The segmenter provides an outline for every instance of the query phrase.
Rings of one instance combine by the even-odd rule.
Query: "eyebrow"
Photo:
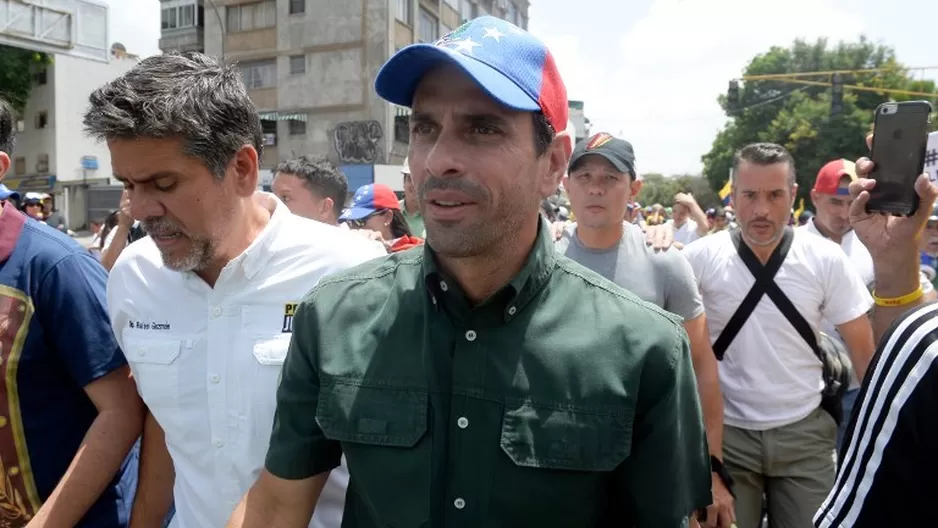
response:
[[[121,183],[132,183],[136,185],[145,184],[160,179],[171,177],[177,177],[181,175],[175,171],[160,171],[140,180],[131,180],[115,173],[113,173],[113,177]]]
[[[509,121],[505,118],[499,115],[491,113],[473,113],[469,114],[463,114],[457,116],[460,121],[464,121],[473,124],[486,124],[500,126],[504,127],[508,125]],[[432,115],[426,112],[413,112],[410,116],[410,121],[413,125],[415,123],[424,124],[434,124],[438,122]]]

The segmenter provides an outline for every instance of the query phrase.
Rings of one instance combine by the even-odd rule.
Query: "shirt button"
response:
[[[461,510],[465,508],[466,504],[465,500],[461,498],[456,498],[454,501],[454,505],[457,509]]]
[[[475,340],[477,336],[476,332],[472,330],[470,330],[465,333],[465,338],[469,341],[471,342]]]
[[[220,317],[222,314],[223,309],[219,306],[215,306],[212,311],[212,315],[215,317]]]
[[[214,443],[215,447],[219,448],[223,447],[224,443],[224,442],[222,439],[218,438],[216,438],[213,443]]]
[[[469,423],[468,419],[465,417],[459,417],[457,421],[457,424],[460,429],[465,429],[468,427]]]
[[[220,376],[216,374],[212,374],[210,378],[210,381],[215,384],[219,383],[220,379]]]
[[[511,306],[508,310],[508,314],[511,316],[515,315],[517,311],[517,309],[515,306]]]
[[[448,285],[445,281],[441,281],[440,284],[440,286],[441,290],[445,292],[448,291]]]

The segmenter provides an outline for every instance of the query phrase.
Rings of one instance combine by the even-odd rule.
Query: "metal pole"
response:
[[[218,7],[215,0],[207,0],[211,6],[215,14],[218,21],[221,32],[221,59],[224,60],[225,56],[225,39],[227,33],[225,23]]]

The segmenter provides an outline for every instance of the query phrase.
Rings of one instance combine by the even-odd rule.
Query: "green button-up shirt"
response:
[[[292,344],[282,372],[277,413],[266,465],[271,473],[285,479],[305,479],[337,467],[344,452],[351,476],[343,527],[585,527],[602,526],[664,528],[683,526],[688,513],[711,502],[709,457],[687,338],[678,320],[555,252],[545,225],[520,274],[485,303],[470,307],[458,286],[435,265],[432,249],[427,246],[378,259],[320,282],[296,309]]]

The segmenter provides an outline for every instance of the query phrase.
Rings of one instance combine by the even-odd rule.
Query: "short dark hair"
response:
[[[323,197],[327,197],[333,200],[334,209],[337,217],[341,215],[348,191],[348,184],[346,176],[325,157],[326,156],[300,156],[281,162],[276,169],[276,173],[290,174],[302,180],[306,188],[318,194]]]
[[[547,119],[543,112],[532,112],[533,121],[535,150],[537,157],[543,156],[547,151],[556,135],[556,132]]]
[[[236,153],[246,145],[253,145],[260,159],[263,150],[261,122],[256,107],[249,97],[238,68],[197,52],[174,53],[145,58],[128,72],[94,91],[90,97],[90,106],[83,119],[85,132],[98,140],[146,138],[182,138],[185,153],[200,160],[218,179],[223,178],[226,168]]]
[[[5,153],[11,156],[15,143],[15,116],[11,105],[2,98],[0,98],[0,151]]]
[[[794,158],[787,149],[780,145],[772,143],[753,143],[746,146],[736,152],[733,159],[732,172],[732,185],[735,189],[736,177],[740,163],[743,161],[763,166],[781,163],[787,163],[789,170],[789,187],[794,186],[796,182],[796,174]]]

